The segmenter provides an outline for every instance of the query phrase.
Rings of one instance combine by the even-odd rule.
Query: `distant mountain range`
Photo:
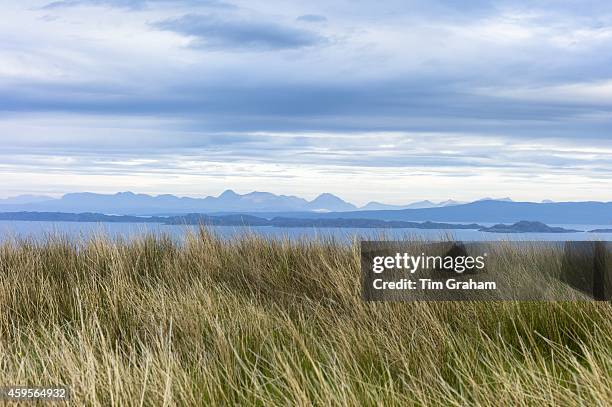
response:
[[[301,211],[316,212],[357,210],[356,206],[349,203],[331,194],[325,193],[310,201],[295,196],[277,195],[266,192],[253,192],[241,195],[231,190],[227,190],[217,197],[210,196],[203,198],[179,197],[170,194],[154,196],[129,192],[122,192],[114,194],[80,193],[69,193],[58,199],[49,198],[45,200],[38,196],[35,200],[28,200],[28,197],[18,197],[0,201],[0,211],[23,211],[92,212],[110,214],[133,215],[142,215],[198,213],[249,211],[253,212],[264,211]]]
[[[359,208],[359,210],[390,210],[413,209],[417,209],[450,206],[462,204],[462,202],[451,200],[447,200],[442,202],[436,203],[429,200],[423,200],[419,201],[405,205],[394,205],[384,204],[379,202],[373,201]]]
[[[340,215],[344,218],[367,218],[385,220],[449,222],[495,222],[514,223],[524,220],[541,222],[549,224],[569,224],[612,225],[612,202],[566,202],[544,203],[504,201],[492,200],[483,200],[460,205],[431,208],[392,210],[344,212]],[[316,217],[339,217],[338,213],[327,213],[325,214],[317,214]],[[312,217],[314,214],[302,213],[299,216]]]
[[[278,195],[266,192],[253,192],[240,195],[229,189],[216,197],[194,198],[165,195],[154,196],[123,191],[115,194],[71,193],[56,199],[43,196],[21,196],[0,201],[0,212],[36,212],[91,213],[140,216],[166,216],[192,214],[224,215],[233,214],[253,215],[264,218],[284,217],[304,219],[364,219],[388,221],[419,222],[425,221],[440,222],[501,222],[512,223],[524,220],[556,224],[612,225],[612,202],[515,202],[508,198],[497,199],[487,198],[469,203],[464,203],[450,200],[442,202],[420,201],[405,205],[388,205],[377,202],[371,202],[360,208],[330,193],[324,193],[310,201],[296,196]]]
[[[286,195],[277,195],[267,192],[253,192],[240,195],[231,190],[227,190],[216,197],[210,196],[202,198],[178,197],[170,194],[154,196],[129,192],[122,192],[114,194],[80,193],[69,193],[58,199],[46,196],[25,195],[6,199],[0,199],[0,212],[15,211],[52,211],[76,213],[81,212],[91,212],[127,215],[145,215],[194,213],[237,212],[291,212],[295,211],[318,212],[338,212],[362,210],[389,210],[415,208],[425,208],[455,205],[461,203],[452,200],[436,203],[429,201],[421,201],[405,205],[389,205],[377,202],[371,202],[360,208],[330,193],[323,193],[311,201],[299,197]]]

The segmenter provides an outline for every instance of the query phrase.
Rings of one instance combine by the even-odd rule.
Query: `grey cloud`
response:
[[[193,46],[228,49],[245,49],[268,50],[297,49],[322,43],[326,40],[317,33],[272,22],[268,22],[223,18],[213,15],[187,14],[178,18],[163,20],[152,24],[156,29],[174,32],[195,38]]]
[[[141,9],[154,4],[166,3],[171,4],[171,3],[188,6],[202,6],[220,8],[235,8],[235,6],[229,3],[219,0],[180,0],[176,1],[162,0],[60,0],[46,4],[40,9],[49,10],[91,5],[98,6],[104,6],[131,9]]]
[[[51,10],[77,6],[81,4],[85,4],[82,1],[78,0],[64,0],[62,1],[57,1],[49,3],[41,7],[42,10]]]
[[[326,22],[328,20],[325,16],[313,14],[308,14],[297,17],[296,21],[300,21],[314,23]]]
[[[603,104],[597,105],[562,100],[549,102],[516,100],[486,95],[470,94],[469,89],[450,82],[402,79],[383,81],[367,81],[326,84],[265,82],[257,84],[246,84],[237,79],[223,78],[213,84],[190,81],[183,83],[170,83],[159,89],[144,93],[128,89],[112,88],[107,84],[51,85],[42,83],[20,84],[14,88],[0,89],[0,97],[3,102],[0,111],[11,112],[59,112],[90,115],[153,116],[160,115],[182,119],[185,131],[243,132],[254,131],[393,131],[461,132],[503,134],[519,137],[546,137],[575,138],[578,133],[585,139],[608,139],[612,116],[591,120],[584,119],[584,115],[594,111],[612,111],[612,106]]]

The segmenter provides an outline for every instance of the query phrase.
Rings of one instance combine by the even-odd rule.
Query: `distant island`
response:
[[[264,226],[288,228],[300,227],[335,228],[418,229],[441,230],[474,230],[492,233],[571,233],[584,231],[549,226],[541,222],[529,221],[520,221],[513,224],[497,224],[488,228],[476,223],[464,224],[426,221],[418,222],[357,218],[302,218],[280,217],[267,218],[245,214],[211,215],[195,213],[177,216],[151,216],[109,215],[97,213],[27,212],[1,212],[0,220],[11,221],[87,222],[114,223],[149,223],[171,225],[247,226]],[[589,232],[600,233],[611,233],[612,229],[597,229]]]
[[[346,228],[402,228],[425,229],[471,229],[476,230],[483,227],[475,223],[467,224],[456,224],[436,222],[417,222],[395,221],[388,221],[373,219],[344,219],[346,218],[319,219],[280,217],[275,217],[269,220],[264,218],[247,215],[234,215],[212,216],[197,214],[192,214],[184,216],[169,217],[165,223],[168,224],[181,224],[196,225],[200,224],[223,225],[230,225],[290,227]]]
[[[245,214],[216,215],[196,214],[190,214],[178,216],[154,216],[110,215],[95,213],[32,212],[6,212],[0,214],[0,220],[27,221],[83,222],[137,223],[154,223],[172,225],[200,225],[223,226],[262,226],[285,227],[352,228],[403,228],[426,229],[468,229],[477,230],[484,226],[475,223],[467,224],[460,224],[429,222],[386,221],[373,219],[345,219],[341,218],[327,219],[314,219],[275,217],[271,219]]]
[[[570,233],[583,232],[583,231],[571,229],[567,229],[560,227],[552,227],[540,222],[520,221],[510,225],[502,224],[497,224],[493,226],[479,229],[480,231],[494,233]]]

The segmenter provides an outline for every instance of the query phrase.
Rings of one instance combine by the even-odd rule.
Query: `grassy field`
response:
[[[168,238],[151,236],[127,242],[111,241],[102,237],[79,243],[53,237],[41,243],[23,241],[0,244],[0,384],[69,385],[73,393],[72,405],[224,405],[231,404],[278,405],[561,405],[608,406],[612,404],[612,306],[608,303],[579,302],[575,303],[365,303],[360,299],[359,245],[348,246],[330,241],[292,243],[267,241],[253,237],[226,242],[202,230],[179,245]]]

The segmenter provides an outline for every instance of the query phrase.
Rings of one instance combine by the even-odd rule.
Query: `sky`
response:
[[[495,1],[389,0],[385,1],[343,0],[280,1],[274,0],[109,0],[9,1],[0,2],[0,197],[28,194],[58,195],[79,191],[110,193],[121,191],[188,196],[216,195],[229,188],[241,193],[257,190],[312,198],[327,191],[360,205],[372,200],[398,204],[419,200],[471,200],[485,197],[510,197],[516,200],[612,200],[612,1]]]

